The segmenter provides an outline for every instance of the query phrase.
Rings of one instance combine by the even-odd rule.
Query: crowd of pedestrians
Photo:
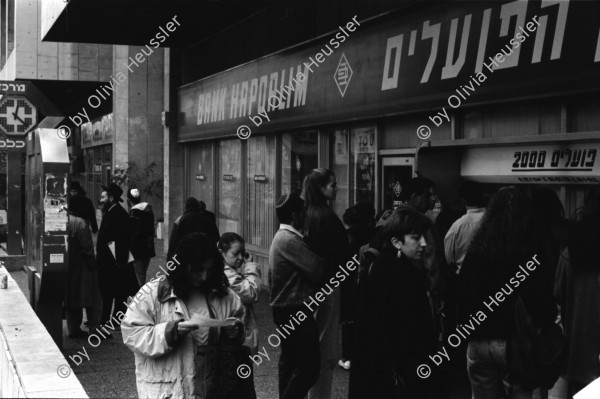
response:
[[[278,367],[279,398],[327,399],[332,396],[333,369],[338,365],[349,372],[349,398],[449,398],[448,372],[468,379],[473,399],[502,398],[532,398],[536,388],[544,398],[561,374],[567,382],[568,398],[600,375],[600,255],[594,246],[600,238],[600,188],[592,189],[577,220],[566,220],[560,200],[552,189],[503,187],[493,192],[474,182],[465,182],[459,191],[463,213],[453,209],[439,214],[432,211],[437,200],[433,181],[415,176],[403,185],[400,206],[376,213],[373,204],[361,201],[345,211],[341,220],[330,208],[338,191],[335,173],[325,169],[314,169],[305,177],[302,192],[286,193],[277,200],[274,211],[280,224],[268,253],[268,276],[261,276],[261,267],[246,250],[244,238],[235,232],[219,233],[214,217],[198,199],[187,198],[183,215],[175,221],[168,247],[168,259],[177,260],[177,267],[165,276],[146,282],[146,272],[154,251],[154,217],[150,205],[141,201],[139,189],[128,190],[129,215],[120,204],[123,192],[115,183],[103,188],[101,221],[94,258],[89,203],[79,186],[73,185],[69,205],[69,288],[65,303],[70,338],[81,336],[82,308],[86,309],[90,333],[126,307],[128,297],[143,294],[138,304],[128,309],[122,322],[123,341],[135,353],[137,386],[140,397],[256,398],[251,359],[259,347],[255,307],[263,286],[268,286],[274,329],[293,326],[281,340]],[[437,353],[447,355],[448,364],[432,363],[426,379],[417,371]],[[315,297],[320,301],[314,310],[305,304]],[[250,378],[239,375],[242,365],[250,370]],[[448,345],[455,336],[462,345]],[[359,267],[349,267],[358,255]],[[339,266],[348,265],[344,276]]]

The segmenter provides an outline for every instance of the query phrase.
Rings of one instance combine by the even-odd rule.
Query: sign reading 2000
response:
[[[543,150],[537,151],[533,150],[529,151],[514,151],[514,161],[512,165],[513,171],[526,170],[532,171],[553,170],[561,170],[566,171],[571,170],[575,171],[592,170],[594,166],[597,153],[597,149],[593,148],[586,149],[575,149],[577,150],[566,149],[549,151]]]

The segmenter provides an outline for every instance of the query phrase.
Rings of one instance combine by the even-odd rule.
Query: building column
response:
[[[124,46],[114,46],[114,56],[113,77],[121,84],[114,84],[115,88],[113,99],[113,115],[114,131],[113,166],[124,170],[129,166],[135,166],[129,173],[130,180],[136,180],[136,185],[141,191],[154,180],[163,180],[164,159],[163,154],[163,129],[161,121],[161,114],[164,109],[163,81],[165,70],[165,50],[160,48]],[[144,194],[142,200],[150,203],[157,219],[163,216],[163,191],[158,191],[156,197]],[[145,168],[150,168],[151,172],[146,176]]]
[[[165,167],[164,172],[164,215],[163,236],[165,240],[165,253],[168,248],[167,244],[170,237],[170,233],[175,219],[183,213],[185,199],[184,186],[184,146],[177,144],[177,109],[176,94],[175,90],[171,90],[172,87],[177,87],[176,78],[172,73],[178,69],[171,63],[177,57],[172,57],[172,49],[165,49],[164,72],[164,109],[169,112],[169,117],[167,121],[168,127],[164,127],[164,163]]]

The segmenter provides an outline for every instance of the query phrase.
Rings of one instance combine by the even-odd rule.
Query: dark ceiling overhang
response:
[[[78,117],[84,123],[112,112],[112,96],[109,96],[94,108],[88,104],[90,96],[94,95],[105,84],[102,82],[36,80],[17,80],[11,83],[15,85],[24,85],[25,89],[23,93],[12,92],[6,95],[17,94],[24,95],[38,108],[38,127],[54,128],[62,124],[72,129],[80,125],[73,123],[69,116]]]
[[[67,0],[67,4],[42,40],[44,41],[132,45],[144,46],[159,33],[161,27],[166,30],[165,25],[175,16],[180,25],[160,47],[186,47],[202,41],[248,18],[280,0],[118,0],[91,1],[87,0]]]

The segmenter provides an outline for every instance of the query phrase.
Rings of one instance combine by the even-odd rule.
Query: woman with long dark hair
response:
[[[216,390],[229,388],[216,379],[220,370],[214,350],[217,340],[226,337],[240,337],[239,326],[244,315],[244,307],[239,298],[228,286],[224,273],[223,261],[214,242],[202,233],[190,233],[178,242],[174,258],[176,265],[166,280],[163,276],[146,284],[136,295],[139,302],[131,304],[122,323],[123,342],[135,353],[137,385],[139,397],[190,397],[207,398],[224,396],[214,396]],[[215,327],[229,324],[225,319],[236,318],[239,323],[229,327]],[[252,395],[238,397],[253,397]]]
[[[596,187],[588,196],[579,218],[575,225],[566,250],[562,254],[557,268],[555,292],[558,302],[561,307],[561,316],[567,340],[567,360],[563,376],[567,381],[569,398],[595,379],[600,377],[600,255],[599,247],[600,241],[600,187]]]
[[[343,224],[336,214],[329,208],[327,201],[334,201],[338,190],[335,174],[329,170],[321,168],[312,170],[304,180],[302,196],[305,202],[307,217],[305,227],[305,233],[309,246],[326,261],[329,269],[327,279],[334,274],[338,266],[347,262],[351,257],[347,235]],[[321,359],[321,369],[319,379],[309,393],[309,399],[318,399],[329,398],[331,394],[333,372],[338,356],[337,351],[339,335],[340,305],[340,295],[339,288],[330,288],[329,292],[325,291],[326,297],[316,311],[315,315],[320,337]]]
[[[423,266],[427,244],[425,236],[432,224],[428,217],[410,209],[396,209],[378,232],[383,236],[380,251],[363,282],[364,294],[356,323],[357,343],[354,352],[350,377],[349,398],[354,399],[372,398],[385,399],[407,398],[422,399],[440,399],[444,397],[436,369],[427,379],[418,378],[417,367],[426,361],[428,355],[436,351],[436,331],[431,314],[426,286],[427,273]]]
[[[253,262],[252,255],[246,252],[244,239],[239,235],[233,232],[226,232],[219,239],[217,246],[223,258],[224,264],[224,271],[231,288],[240,298],[245,307],[246,311],[244,322],[246,334],[245,341],[245,345],[250,348],[253,354],[256,354],[258,350],[258,332],[254,309],[254,305],[259,299],[261,287],[261,276],[259,267],[257,263]]]
[[[558,311],[552,296],[552,271],[544,257],[541,240],[533,234],[536,230],[532,202],[523,191],[515,187],[503,187],[492,198],[479,227],[470,244],[459,279],[459,321],[474,327],[472,332],[468,330],[467,367],[474,399],[503,397],[507,394],[505,387],[509,388],[508,394],[509,398],[531,398],[532,390],[516,384],[509,373],[510,364],[507,354],[507,346],[514,331],[515,305],[518,295],[522,298],[535,326],[541,328],[553,325]],[[532,259],[542,265],[526,276],[519,266]]]

